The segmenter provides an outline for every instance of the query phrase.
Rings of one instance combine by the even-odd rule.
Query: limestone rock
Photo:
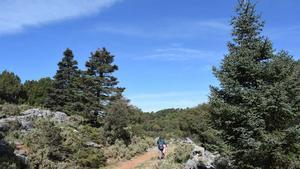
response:
[[[21,129],[26,130],[30,130],[33,126],[33,122],[35,119],[42,118],[49,118],[49,120],[57,121],[58,122],[62,122],[67,121],[69,117],[64,113],[62,112],[52,112],[48,110],[36,109],[29,109],[28,111],[22,112],[20,116],[14,116],[3,118],[0,119],[0,131],[6,131],[13,127],[15,127],[18,125],[20,125]]]
[[[215,160],[220,156],[217,154],[215,154],[208,151],[203,147],[199,146],[194,143],[189,139],[190,145],[191,143],[194,147],[193,151],[191,153],[190,158],[186,163],[184,169],[212,169],[216,168],[214,166]]]
[[[99,148],[103,147],[102,146],[94,142],[90,141],[89,141],[85,143],[87,144],[86,145],[90,147]]]

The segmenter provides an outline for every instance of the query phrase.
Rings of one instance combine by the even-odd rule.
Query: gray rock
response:
[[[10,126],[9,128],[9,123],[5,121],[2,121],[2,123],[0,119],[0,131],[4,132],[9,130]]]
[[[194,142],[188,137],[186,138],[185,138],[184,142],[190,144],[194,144]]]
[[[217,154],[215,154],[208,151],[203,147],[199,146],[194,143],[190,140],[189,142],[192,142],[191,144],[195,147],[191,153],[190,158],[186,163],[184,167],[184,169],[212,169],[216,168],[214,166],[215,160],[220,156]]]
[[[194,144],[194,148],[191,154],[192,157],[197,155],[198,156],[204,156],[205,152],[205,149],[202,147],[195,145]]]
[[[184,169],[198,169],[198,162],[194,160],[190,159],[186,162]]]
[[[9,130],[12,126],[9,124],[13,123],[20,124],[21,129],[25,130],[29,130],[33,128],[33,121],[39,118],[49,118],[49,119],[54,121],[61,122],[67,121],[69,117],[64,113],[62,112],[52,112],[48,110],[36,109],[30,109],[26,111],[21,113],[21,115],[19,116],[8,117],[0,119],[0,131],[5,131]]]
[[[102,148],[100,147],[102,146],[94,142],[90,141],[86,142],[86,145],[90,147],[98,148]]]

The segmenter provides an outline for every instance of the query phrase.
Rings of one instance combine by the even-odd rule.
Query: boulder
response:
[[[54,121],[61,122],[67,121],[69,117],[64,113],[62,112],[52,112],[48,110],[36,109],[29,109],[28,111],[22,112],[20,116],[15,116],[3,118],[0,119],[0,131],[8,131],[10,128],[15,127],[18,125],[20,125],[19,127],[24,130],[29,130],[33,128],[33,121],[39,118],[49,118],[49,119]],[[13,124],[15,125],[10,125]]]
[[[185,164],[185,165],[184,169],[215,169],[214,164],[216,160],[219,156],[218,154],[212,153],[206,150],[204,149],[206,148],[197,145],[190,140],[189,139],[190,145],[191,143],[194,147],[193,151],[191,153],[190,158]]]
[[[88,147],[101,148],[102,146],[92,141],[88,141],[87,143],[86,141],[86,144]]]

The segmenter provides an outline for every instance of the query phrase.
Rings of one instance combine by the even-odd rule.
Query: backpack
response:
[[[159,150],[163,150],[164,149],[165,141],[163,139],[159,139],[157,142],[158,144],[158,148]]]

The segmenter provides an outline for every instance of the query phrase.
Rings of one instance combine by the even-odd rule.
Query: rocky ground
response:
[[[180,144],[184,144],[192,146],[192,150],[187,161],[181,164],[175,165],[179,168],[190,169],[215,169],[215,162],[219,159],[220,155],[217,153],[213,153],[200,146],[196,144],[190,139],[186,137],[186,139],[174,141],[170,145],[168,149],[168,157],[164,160],[157,160],[158,153],[156,148],[149,149],[149,151],[143,154],[137,156],[130,160],[126,161],[118,162],[109,166],[110,169],[114,168],[127,169],[139,168],[158,169],[168,169],[168,167],[174,169],[174,165],[167,163],[174,163],[169,160],[174,157],[176,147]],[[4,132],[9,130],[16,125],[24,132],[26,132],[32,129],[34,120],[41,118],[46,118],[53,121],[60,122],[64,122],[69,120],[69,117],[65,113],[61,112],[52,112],[48,110],[35,109],[31,109],[24,112],[17,116],[13,116],[3,117],[0,118],[0,131]],[[15,147],[9,147],[9,144],[0,139],[0,153],[14,153],[14,156],[19,159],[19,161],[26,164],[27,162],[27,158],[28,150],[26,146],[18,142],[14,142]],[[99,147],[101,146],[93,142],[87,142],[86,145],[93,147]]]

